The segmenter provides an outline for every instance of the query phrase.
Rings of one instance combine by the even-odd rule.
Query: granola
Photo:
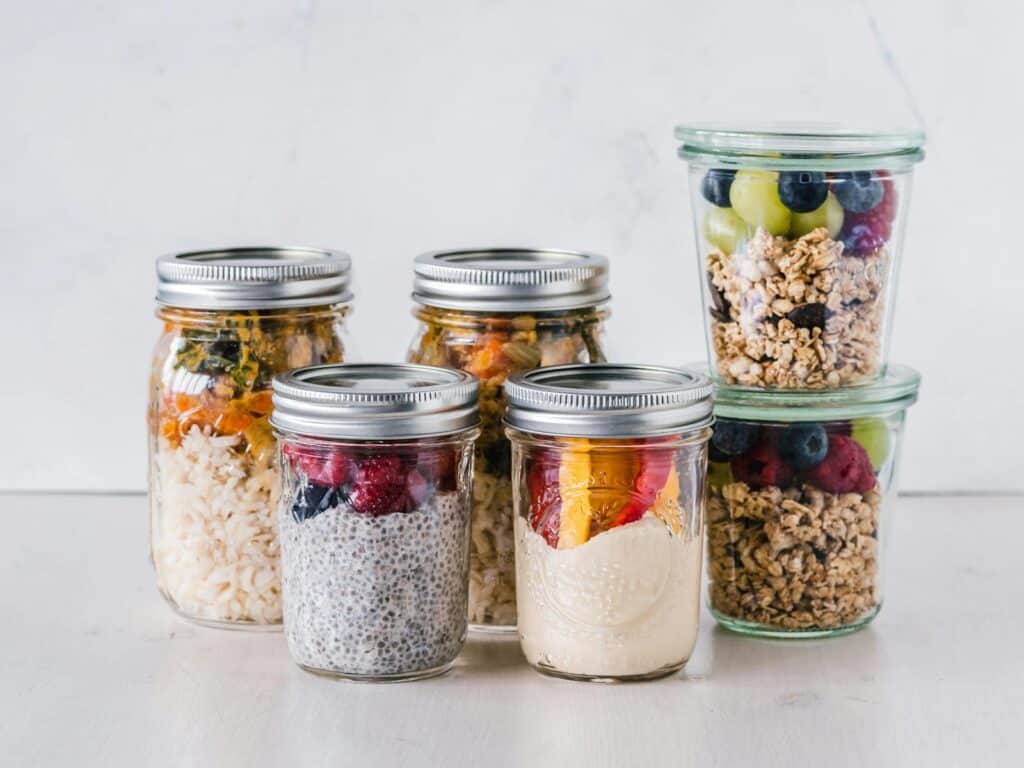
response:
[[[718,373],[727,383],[770,388],[836,388],[870,378],[880,373],[884,332],[884,298],[890,259],[885,245],[862,255],[846,254],[843,242],[830,237],[826,227],[820,227],[797,239],[774,235],[759,227],[746,245],[731,256],[714,247],[706,256],[710,305],[710,334]]]
[[[709,487],[707,510],[708,559],[711,608],[727,617],[785,630],[814,631],[847,627],[870,617],[880,604],[878,528],[882,494],[878,485],[866,492],[829,493],[806,483],[784,489],[774,485],[756,489],[744,482],[733,482]]]

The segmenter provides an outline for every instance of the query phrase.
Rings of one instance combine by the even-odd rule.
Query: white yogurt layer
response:
[[[639,676],[686,662],[694,646],[698,627],[701,560],[701,537],[688,540],[674,535],[659,519],[648,513],[642,520],[603,532],[579,547],[561,550],[553,548],[520,517],[516,516],[518,626],[523,651],[530,664],[546,666],[565,673],[592,676]]]

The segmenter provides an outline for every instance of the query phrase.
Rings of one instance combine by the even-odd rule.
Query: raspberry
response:
[[[441,447],[422,450],[416,455],[416,467],[423,479],[428,482],[435,484],[440,491],[456,491],[456,449],[449,447]]]
[[[861,213],[850,211],[846,212],[840,236],[848,253],[860,256],[866,255],[883,246],[890,238],[897,205],[897,195],[891,179],[886,178],[882,183],[884,193],[881,202],[869,210]]]
[[[867,453],[861,445],[851,438],[843,435],[834,434],[829,436],[829,448],[825,459],[806,473],[806,479],[811,484],[829,493],[847,493],[853,491],[864,494],[875,486],[876,479]]]
[[[401,458],[394,456],[373,456],[356,460],[348,495],[348,500],[353,509],[357,512],[374,516],[378,516],[405,511],[407,507],[407,484],[406,471]]]
[[[293,467],[307,478],[309,482],[324,487],[336,487],[348,481],[351,469],[350,458],[340,451],[303,448],[297,446],[286,444],[283,449],[284,454],[291,460]]]
[[[753,487],[775,486],[784,487],[792,483],[794,472],[783,460],[779,454],[776,441],[766,434],[750,452],[732,459],[731,468],[735,479],[744,482]]]

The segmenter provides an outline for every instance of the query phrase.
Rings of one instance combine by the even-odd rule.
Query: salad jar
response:
[[[282,615],[278,540],[274,521],[280,489],[275,443],[269,423],[272,376],[291,368],[344,360],[342,330],[351,297],[349,289],[350,259],[344,254],[304,248],[246,248],[178,254],[158,259],[157,314],[164,326],[153,356],[149,398],[149,489],[151,512],[151,555],[160,592],[180,615],[203,624],[234,627],[279,627]]]
[[[467,627],[468,552],[473,443],[478,433],[478,382],[468,373],[415,365],[348,365],[310,367],[281,375],[274,380],[274,410],[271,420],[282,449],[283,483],[279,519],[282,562],[285,634],[292,659],[309,671],[360,680],[390,681],[428,677],[447,671],[462,648]]]
[[[705,377],[670,368],[607,364],[549,368],[512,377],[506,386],[509,403],[507,432],[512,441],[519,638],[526,660],[539,672],[572,679],[605,681],[646,679],[670,674],[682,668],[694,648],[698,626],[701,577],[706,450],[712,416],[711,385]]]
[[[883,377],[872,384],[824,393],[766,393],[721,386],[715,392],[716,421],[709,451],[707,516],[709,603],[712,614],[725,628],[746,634],[776,637],[815,637],[848,633],[865,625],[877,615],[882,605],[883,558],[896,492],[896,475],[906,409],[916,400],[920,378],[914,370],[894,364]]]
[[[861,133],[820,127],[747,129],[684,124],[676,129],[680,156],[688,161],[708,347],[715,383],[773,389],[833,389],[875,379],[885,372],[899,258],[910,196],[912,166],[923,158],[922,133]]]
[[[510,374],[546,366],[604,361],[603,324],[608,316],[607,262],[602,256],[558,250],[495,249],[429,253],[416,258],[413,299],[419,304],[414,313],[420,323],[408,354],[408,361],[469,371],[480,379],[481,436],[477,443],[471,546],[469,617],[471,628],[488,631],[514,631],[516,622],[515,578],[510,447],[500,423],[504,409],[503,383]]]

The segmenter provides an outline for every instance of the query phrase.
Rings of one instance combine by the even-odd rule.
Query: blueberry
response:
[[[881,181],[875,177],[871,171],[856,171],[836,174],[833,184],[833,192],[844,209],[851,212],[862,213],[875,208],[882,200],[884,196],[884,188]]]
[[[779,174],[778,187],[779,196],[782,203],[793,212],[802,213],[808,213],[817,209],[824,203],[828,193],[828,186],[823,173],[807,171],[786,171]]]
[[[737,171],[724,169],[711,169],[706,174],[702,182],[701,189],[703,197],[714,205],[724,208],[730,207],[730,190]]]
[[[715,425],[711,441],[713,448],[727,456],[739,456],[750,450],[756,442],[759,432],[759,425],[735,421],[718,421]]]
[[[787,314],[787,318],[797,327],[810,329],[815,327],[824,329],[827,317],[827,309],[825,305],[820,303],[808,303],[796,307]]]
[[[784,430],[780,439],[779,450],[780,456],[795,470],[805,470],[817,465],[824,459],[828,451],[828,437],[826,431],[820,424],[801,423],[791,425]]]
[[[338,503],[338,492],[333,488],[310,483],[302,487],[298,492],[292,507],[292,515],[296,522],[302,522],[313,518],[329,509]]]

